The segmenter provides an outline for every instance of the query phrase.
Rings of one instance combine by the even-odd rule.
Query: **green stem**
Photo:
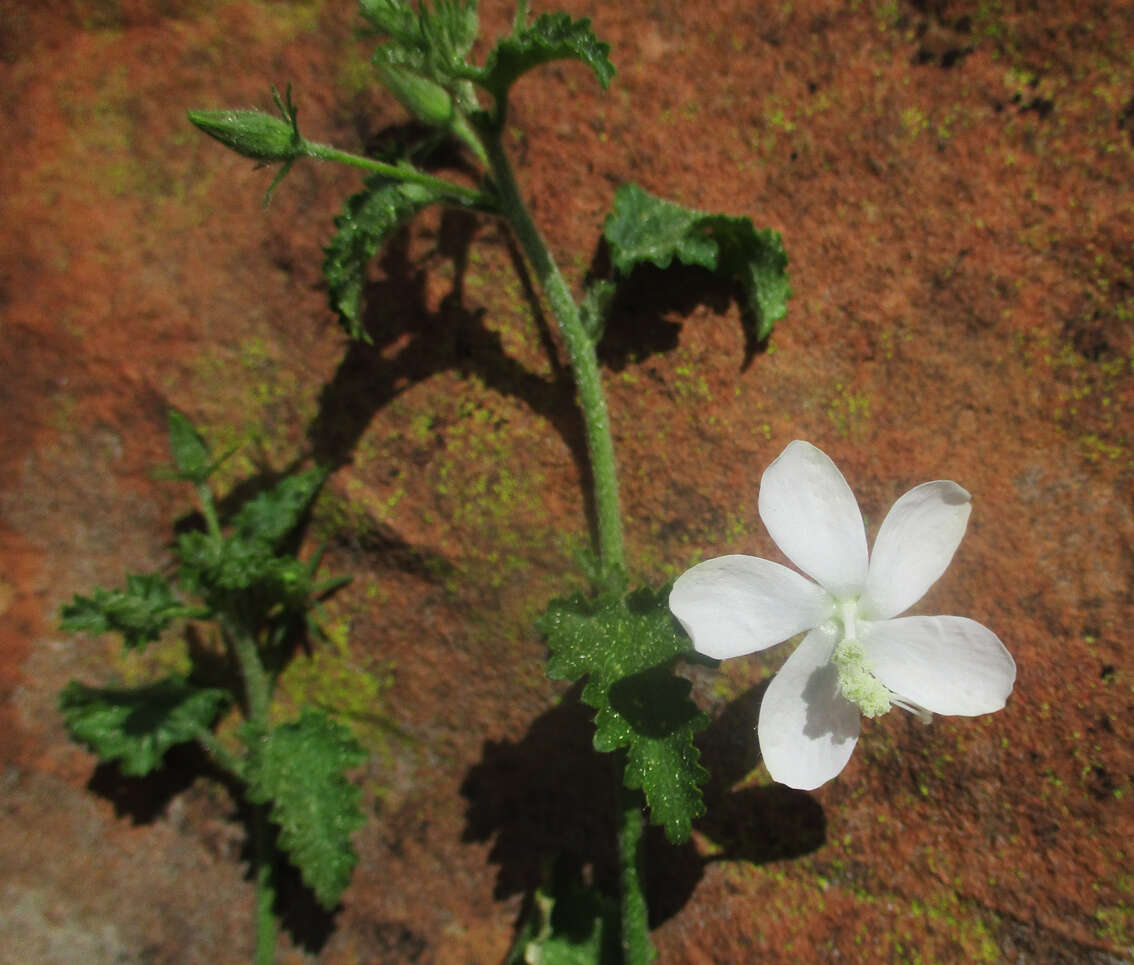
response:
[[[656,953],[650,937],[648,919],[648,911],[644,890],[644,823],[639,792],[627,788],[619,778],[618,846],[620,859],[621,881],[621,939],[624,965],[647,965],[654,960]],[[622,771],[625,766],[624,754],[619,758]]]
[[[223,537],[211,489],[206,482],[197,485],[197,490],[208,532],[211,538],[218,541]]]
[[[457,203],[479,207],[490,206],[490,200],[482,192],[447,181],[410,168],[385,163],[337,149],[332,146],[315,142],[304,141],[304,154],[309,157],[347,164],[403,182],[418,184],[431,188],[449,197]]]
[[[224,620],[226,635],[236,655],[244,681],[248,728],[250,732],[248,764],[240,769],[255,774],[259,753],[257,742],[267,733],[269,724],[268,712],[271,693],[271,682],[262,662],[255,640],[237,621]],[[270,840],[267,813],[264,805],[252,805],[253,856],[256,885],[256,942],[255,965],[273,965],[275,959],[276,925],[273,909],[275,894],[274,868],[276,855]]]
[[[616,466],[608,412],[593,342],[583,327],[577,306],[564,279],[524,204],[497,129],[486,132],[485,144],[498,194],[498,209],[511,226],[521,247],[539,279],[558,324],[567,352],[576,385],[579,405],[582,412],[593,479],[601,572],[605,589],[617,586],[626,568]]]
[[[256,936],[255,965],[274,965],[277,927],[273,908],[275,896],[274,871],[274,850],[270,841],[266,806],[254,804],[252,813],[254,844],[254,859],[256,863]]]
[[[268,725],[268,710],[271,693],[271,681],[260,658],[259,652],[255,641],[243,628],[226,621],[226,634],[232,645],[241,669],[241,673],[244,681],[248,723],[255,732],[265,732]]]
[[[507,105],[502,99],[497,105],[496,124],[484,131],[484,140],[497,193],[500,213],[510,224],[547,297],[566,348],[576,386],[579,405],[583,418],[593,480],[601,581],[603,590],[621,589],[625,577],[626,563],[615,456],[609,417],[594,344],[582,324],[576,302],[524,204],[500,137]],[[644,855],[644,824],[637,794],[625,788],[622,779],[625,761],[620,759],[621,767],[615,777],[618,790],[619,824],[618,839],[621,879],[621,930],[625,965],[648,965],[654,958],[642,879]]]
[[[213,760],[215,764],[237,777],[243,779],[246,771],[244,762],[221,744],[216,735],[210,730],[203,728],[196,733],[196,739],[205,749]]]

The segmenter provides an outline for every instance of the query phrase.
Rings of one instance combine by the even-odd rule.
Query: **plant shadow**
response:
[[[561,854],[588,870],[592,885],[608,894],[618,894],[618,869],[614,824],[617,757],[593,750],[593,712],[580,702],[581,685],[574,685],[555,706],[536,718],[520,741],[485,741],[481,760],[470,769],[460,791],[467,801],[464,841],[492,842],[488,860],[497,867],[495,896],[501,899],[524,893],[529,898],[545,879],[546,868]],[[760,864],[797,857],[817,850],[826,840],[826,815],[811,795],[778,785],[734,787],[760,762],[754,731],[764,683],[734,699],[699,737],[698,745],[711,776],[703,791],[706,813],[694,823],[695,830],[719,848],[712,856],[703,857],[692,840],[680,845],[668,844],[660,827],[647,829],[646,889],[652,928],[676,914],[689,899],[709,864],[725,860]]]
[[[246,867],[245,880],[252,881],[253,857],[253,812],[245,799],[243,784],[228,772],[216,767],[198,744],[178,744],[167,752],[160,767],[142,777],[124,775],[116,763],[99,762],[87,784],[87,790],[111,803],[118,818],[127,818],[135,825],[152,824],[160,819],[173,800],[203,778],[222,786],[227,791],[233,808],[228,818],[245,830],[238,858]],[[270,843],[279,857],[275,869],[276,896],[273,908],[277,920],[295,945],[310,954],[318,953],[326,944],[334,930],[338,908],[328,912],[318,901],[313,891],[304,883],[298,870],[284,858],[284,852],[275,846],[276,826],[269,822]]]

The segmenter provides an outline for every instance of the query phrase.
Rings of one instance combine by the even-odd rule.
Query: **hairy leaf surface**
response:
[[[560,59],[573,59],[581,61],[593,70],[603,89],[608,87],[616,71],[609,58],[610,46],[595,37],[589,18],[574,20],[566,13],[558,12],[540,15],[531,25],[522,28],[500,41],[488,57],[480,83],[498,99],[503,97],[514,82],[525,72],[543,64]]]
[[[270,805],[270,818],[280,827],[279,846],[286,852],[322,905],[329,910],[335,907],[359,860],[349,835],[365,822],[358,803],[362,791],[347,780],[343,772],[364,762],[366,755],[347,728],[318,711],[306,709],[298,721],[276,726],[259,747],[248,791],[251,801]]]
[[[157,639],[170,622],[180,617],[197,615],[193,608],[187,606],[175,596],[169,583],[161,574],[128,574],[126,589],[107,590],[100,587],[94,589],[92,597],[76,596],[61,608],[61,625],[64,630],[86,632],[94,635],[110,632],[120,633],[127,648],[141,647]]]
[[[604,236],[610,247],[612,260],[617,270],[625,276],[639,263],[650,263],[664,270],[675,259],[684,264],[704,267],[724,277],[737,280],[742,288],[753,334],[758,339],[767,338],[777,321],[785,315],[791,290],[787,274],[787,258],[780,235],[771,229],[756,230],[750,218],[707,213],[687,208],[649,194],[637,185],[627,184],[617,190],[613,210],[604,224]]]
[[[180,478],[197,484],[205,482],[214,468],[209,446],[188,418],[171,408],[168,413],[169,441],[171,452]]]
[[[363,324],[363,292],[365,287],[367,266],[382,246],[401,225],[430,204],[442,199],[440,194],[420,185],[392,181],[377,175],[367,179],[365,189],[349,198],[342,213],[335,218],[336,233],[324,251],[323,273],[327,283],[330,305],[349,337],[369,343],[373,342]]]
[[[596,709],[594,746],[603,752],[627,748],[626,786],[643,789],[654,823],[664,824],[668,839],[677,844],[688,838],[692,820],[704,811],[699,786],[708,778],[693,742],[694,734],[706,726],[708,719],[689,698],[690,683],[673,672],[674,659],[689,648],[676,630],[667,606],[668,588],[656,591],[643,587],[624,597],[595,601],[579,595],[553,601],[536,626],[547,638],[552,651],[547,672],[552,678],[574,680],[588,676],[582,695],[584,702]]]
[[[287,476],[271,489],[257,495],[244,504],[234,518],[235,532],[241,539],[258,542],[274,547],[296,528],[309,504],[326,478],[326,471],[317,467],[298,474]]]
[[[119,761],[122,772],[130,776],[143,776],[159,766],[166,751],[174,745],[193,741],[201,731],[209,728],[229,697],[224,690],[197,687],[178,675],[135,688],[91,688],[72,680],[60,694],[59,707],[72,738],[91,749],[104,761]]]

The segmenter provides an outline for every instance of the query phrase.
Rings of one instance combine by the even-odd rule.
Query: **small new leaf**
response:
[[[610,46],[594,36],[589,19],[573,20],[566,12],[540,15],[532,25],[520,28],[500,41],[487,58],[483,75],[478,82],[499,101],[503,99],[514,82],[525,72],[543,64],[560,59],[573,59],[581,61],[592,69],[604,90],[608,87],[616,71],[609,58]]]
[[[589,285],[579,306],[580,320],[588,336],[596,344],[601,340],[605,327],[607,312],[617,288],[614,282],[600,278]]]
[[[213,468],[209,446],[187,417],[172,408],[168,413],[169,441],[171,451],[177,471],[177,477],[196,484],[205,483]]]
[[[373,257],[399,226],[430,204],[442,199],[442,194],[424,186],[393,181],[380,175],[367,178],[365,190],[349,197],[342,213],[335,218],[336,233],[324,251],[323,274],[328,286],[329,306],[338,315],[340,323],[350,337],[369,343],[373,342],[363,324],[363,297],[367,267]]]
[[[59,707],[72,738],[90,749],[103,761],[119,761],[122,773],[129,776],[143,776],[159,766],[165,753],[171,746],[195,740],[201,732],[208,730],[229,698],[223,690],[196,687],[177,675],[150,684],[134,688],[91,688],[72,680],[60,694]]]
[[[580,595],[553,601],[537,623],[552,651],[547,671],[552,678],[572,680],[589,677],[581,699],[596,710],[594,746],[603,752],[627,747],[626,786],[643,790],[654,822],[664,825],[668,840],[677,844],[688,838],[692,820],[704,812],[699,785],[708,778],[693,742],[694,734],[705,727],[709,718],[689,699],[690,683],[672,672],[675,658],[687,651],[688,645],[676,631],[667,604],[667,587],[658,592],[644,587],[625,596],[592,601]]]
[[[755,339],[766,339],[777,321],[785,315],[791,291],[787,275],[787,258],[780,235],[771,229],[756,230],[750,218],[712,214],[690,209],[651,195],[636,185],[627,183],[616,191],[613,212],[605,219],[604,232],[615,268],[623,275],[629,274],[635,265],[646,262],[665,269],[675,258],[683,264],[701,266],[722,276],[740,281],[745,297],[744,309]]]
[[[326,478],[327,472],[318,466],[307,471],[286,477],[271,489],[261,493],[244,504],[234,518],[235,534],[241,539],[251,542],[259,542],[271,547],[277,546],[299,523],[305,511]]]
[[[442,85],[480,73],[468,65],[466,59],[477,37],[479,26],[475,0],[436,0],[431,6],[421,2],[416,12],[406,0],[361,0],[362,15],[381,33],[389,37],[389,41],[376,51],[374,58],[376,64],[406,67]]]
[[[365,822],[359,806],[360,790],[346,780],[343,772],[364,762],[366,755],[348,730],[320,712],[307,709],[297,721],[275,727],[258,746],[258,758],[252,767],[248,793],[253,803],[270,804],[270,818],[280,827],[279,846],[285,850],[324,908],[333,909],[347,885],[358,859],[349,835]]]
[[[167,580],[159,574],[127,575],[126,589],[107,590],[100,587],[95,589],[92,597],[75,596],[71,603],[65,604],[60,610],[61,626],[63,630],[84,632],[94,635],[110,632],[120,633],[127,648],[141,647],[157,639],[172,620],[182,617],[197,617],[202,615],[193,608],[187,606],[175,596]]]

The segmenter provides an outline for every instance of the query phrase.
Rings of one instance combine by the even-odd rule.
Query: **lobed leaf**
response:
[[[270,804],[270,818],[280,827],[279,846],[286,851],[321,904],[329,910],[335,907],[359,859],[350,840],[350,834],[365,822],[358,803],[362,791],[347,781],[343,772],[364,762],[366,755],[349,730],[318,711],[306,709],[298,721],[276,726],[257,747],[258,756],[252,768],[248,794],[253,803]]]
[[[533,24],[518,29],[500,41],[488,56],[480,83],[499,100],[505,97],[512,84],[525,72],[543,64],[560,59],[580,60],[592,69],[604,90],[608,87],[616,71],[609,58],[610,46],[596,38],[589,19],[573,20],[568,13],[556,12],[539,16]]]
[[[390,39],[374,53],[374,61],[378,64],[409,68],[442,85],[464,78],[474,71],[465,61],[477,38],[479,23],[475,0],[435,0],[432,5],[421,3],[416,11],[406,0],[361,0],[362,14],[379,32]]]
[[[771,229],[756,230],[750,218],[704,213],[651,195],[635,184],[626,184],[617,190],[613,209],[604,226],[604,236],[610,247],[612,260],[617,270],[625,276],[639,263],[650,263],[660,268],[667,268],[675,258],[683,264],[701,266],[722,276],[739,281],[744,292],[745,305],[755,339],[767,338],[777,321],[785,315],[791,290],[787,274],[787,258],[780,235]]]
[[[654,822],[664,825],[668,840],[677,844],[688,838],[692,820],[704,811],[699,785],[708,778],[693,742],[694,734],[705,727],[709,718],[689,699],[690,683],[672,672],[675,659],[687,651],[688,644],[676,630],[667,606],[668,588],[657,591],[642,587],[623,598],[615,597],[594,601],[579,595],[553,601],[536,626],[546,636],[552,652],[547,671],[552,678],[572,680],[589,677],[582,694],[583,701],[596,710],[594,746],[603,752],[627,747],[626,786],[643,790]]]
[[[192,608],[187,606],[175,596],[169,582],[159,574],[132,574],[127,576],[126,589],[107,590],[101,587],[95,588],[92,598],[76,595],[72,601],[61,608],[61,626],[64,630],[86,632],[94,635],[110,632],[120,633],[127,648],[141,647],[149,642],[156,641],[170,622],[178,618],[200,615]]]
[[[323,274],[328,286],[329,306],[338,315],[340,323],[350,337],[370,343],[371,339],[363,326],[362,303],[367,267],[380,248],[403,223],[430,204],[442,199],[441,194],[421,185],[393,181],[380,175],[367,178],[365,189],[349,198],[342,213],[334,220],[337,231],[324,251]]]
[[[60,693],[59,706],[71,738],[91,749],[103,761],[119,761],[122,772],[130,776],[143,776],[159,766],[165,753],[171,746],[196,740],[198,734],[210,727],[229,698],[224,690],[197,687],[178,675],[135,688],[91,688],[72,680]]]

